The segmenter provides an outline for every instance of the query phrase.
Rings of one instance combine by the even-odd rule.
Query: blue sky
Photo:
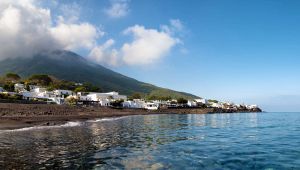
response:
[[[148,82],[159,86],[192,93],[202,97],[242,103],[257,104],[267,111],[300,111],[300,81],[299,77],[300,69],[300,32],[300,13],[299,9],[300,1],[266,0],[253,0],[249,1],[231,0],[193,0],[189,1],[175,0],[88,0],[63,0],[61,1],[50,1],[39,3],[40,8],[50,9],[53,23],[58,22],[56,18],[60,15],[64,16],[65,21],[72,16],[76,16],[73,22],[78,23],[86,22],[100,30],[101,36],[95,39],[95,43],[99,46],[98,51],[90,52],[91,48],[78,48],[73,50],[84,56],[91,58],[91,54],[100,55],[97,60],[100,64],[119,72],[142,81]],[[168,43],[162,43],[154,48],[167,44],[160,53],[153,53],[158,57],[145,59],[141,56],[140,60],[146,63],[135,62],[130,59],[126,60],[123,48],[125,43],[132,49],[127,53],[137,50],[146,50],[133,48],[135,42],[143,41],[145,37],[138,37],[137,32],[142,30],[147,36],[150,30],[154,31],[153,35],[163,36]],[[170,22],[173,20],[180,24],[180,28]],[[124,55],[122,63],[118,62],[121,54]],[[104,50],[106,55],[98,54]],[[115,6],[117,11],[110,11]],[[106,61],[113,61],[114,65]],[[106,43],[107,49],[102,45]]]

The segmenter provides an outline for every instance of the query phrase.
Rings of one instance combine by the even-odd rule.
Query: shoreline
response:
[[[107,107],[93,106],[77,106],[61,105],[39,104],[27,104],[5,103],[0,103],[0,130],[11,130],[30,127],[37,126],[52,126],[61,125],[73,121],[82,121],[105,118],[121,117],[125,116],[138,115],[163,114],[198,114],[221,113],[251,112],[260,112],[260,110],[240,110],[236,111],[212,108],[183,108],[161,109],[152,111],[143,109],[119,109]]]

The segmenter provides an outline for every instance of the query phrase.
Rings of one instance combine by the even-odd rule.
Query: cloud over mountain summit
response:
[[[98,42],[106,34],[103,30],[96,26],[88,22],[84,22],[80,20],[80,14],[75,12],[80,11],[78,4],[67,5],[62,3],[61,9],[66,11],[54,16],[50,9],[40,5],[44,2],[40,0],[0,0],[0,60],[19,57],[29,57],[46,50],[51,50],[62,49],[78,51],[85,50],[89,53],[87,58],[92,61],[97,63],[116,66],[124,64],[129,65],[143,65],[152,64],[168,54],[173,47],[181,41],[174,35],[174,30],[178,30],[182,28],[180,20],[171,20],[169,26],[164,25],[161,29],[146,28],[142,25],[127,26],[129,27],[124,29],[122,36],[128,36],[132,37],[131,42],[122,42],[109,38],[103,43]],[[115,3],[125,3],[125,1],[111,1]],[[120,42],[119,49],[114,45]],[[77,9],[72,10],[73,7]],[[58,3],[59,1],[54,1]]]

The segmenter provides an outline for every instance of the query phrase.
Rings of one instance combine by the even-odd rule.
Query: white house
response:
[[[145,101],[140,99],[135,99],[133,100],[135,103],[135,108],[144,108],[145,106]]]
[[[101,93],[91,93],[86,96],[92,100],[90,101],[100,101],[101,99],[105,99],[109,98],[109,95],[108,95]]]
[[[24,97],[22,98],[26,100],[30,100],[34,99],[39,98],[38,93],[34,92],[31,92],[26,91],[19,93]]]
[[[190,107],[196,107],[197,106],[197,102],[193,100],[188,100],[187,105]]]
[[[29,90],[32,91],[32,90],[40,87],[41,86],[33,85],[29,85]]]
[[[207,103],[208,105],[208,101],[205,99],[194,99],[197,103],[206,105]]]
[[[64,98],[60,97],[52,97],[48,99],[57,104],[63,104],[64,102]]]
[[[78,92],[77,95],[78,100],[83,101],[92,101],[90,97],[89,97],[87,92]]]
[[[123,95],[119,95],[119,93],[117,92],[110,92],[108,93],[91,93],[87,95],[87,96],[91,98],[92,101],[98,101],[106,99],[115,100],[127,100],[127,96]]]
[[[14,88],[16,92],[21,92],[26,91],[25,86],[26,85],[18,83],[14,85]]]
[[[211,104],[210,102],[210,106],[216,108],[222,108],[222,104],[218,103],[216,103],[212,102]]]
[[[69,90],[55,90],[53,91],[54,95],[61,97],[69,96],[74,94],[73,91]]]
[[[123,107],[126,108],[145,108],[145,101],[144,101],[140,99],[135,99],[132,101],[124,101],[123,103]]]
[[[91,101],[91,98],[85,95],[81,95],[83,96],[78,96],[78,99],[81,101]]]
[[[132,101],[124,101],[122,104],[124,108],[134,108],[133,105],[134,107],[134,102]]]
[[[147,102],[145,105],[145,109],[152,110],[158,110],[159,109],[159,105],[152,102]]]
[[[54,92],[43,91],[45,92],[36,92],[32,91],[28,92],[29,91],[25,91],[20,93],[23,97],[24,100],[31,100],[38,99],[42,99],[53,102],[57,104],[62,104],[64,103],[64,99],[60,97],[55,96],[53,93]],[[40,90],[35,90],[38,91]]]
[[[100,101],[99,99],[99,104],[102,106],[109,106],[111,101],[110,99],[101,99]]]
[[[98,103],[102,106],[109,106],[111,101],[116,100],[127,100],[127,96],[121,95],[120,96],[118,92],[111,92],[107,93],[91,93],[86,96],[92,101],[100,102]]]
[[[259,107],[256,105],[247,105],[246,108],[249,109],[255,109]]]
[[[123,95],[119,95],[119,93],[114,91],[113,92],[103,93],[104,94],[108,95],[109,96],[113,96],[111,97],[115,100],[127,100],[127,96]]]
[[[24,93],[30,95],[28,96],[33,96],[33,98],[46,99],[53,97],[55,97],[54,93],[51,91],[47,91],[46,88],[43,88],[40,87],[33,89],[29,92],[32,94],[26,93]]]
[[[46,92],[46,88],[38,87],[33,89],[32,88],[31,92],[40,93]]]

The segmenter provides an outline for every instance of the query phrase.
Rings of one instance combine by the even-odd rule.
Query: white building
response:
[[[255,109],[259,107],[256,105],[247,105],[246,108],[249,109]]]
[[[31,92],[26,91],[24,92],[19,93],[23,96],[23,99],[28,100],[39,99],[37,98],[42,98],[44,97],[39,97],[39,93],[31,91]]]
[[[100,105],[103,106],[109,106],[111,101],[110,99],[100,99],[99,102]]]
[[[124,101],[123,103],[123,107],[126,108],[137,108],[135,109],[140,108],[145,108],[145,101],[144,101],[140,99],[135,99],[132,101]]]
[[[208,101],[205,99],[194,99],[197,103],[206,105],[207,103],[208,105]]]
[[[119,95],[119,93],[117,92],[110,92],[108,93],[91,93],[87,95],[88,99],[89,97],[91,101],[93,101],[100,102],[98,103],[102,106],[109,106],[111,101],[120,100],[125,100],[123,101],[127,100],[127,96],[123,95]]]
[[[78,100],[81,101],[92,101],[90,97],[89,97],[87,92],[78,92],[77,95]]]
[[[61,97],[64,97],[69,96],[74,94],[73,91],[69,90],[55,90],[53,91],[54,95]]]
[[[16,92],[21,92],[26,91],[25,86],[26,85],[18,83],[14,85],[14,88]]]
[[[64,102],[64,98],[58,97],[52,97],[48,99],[55,103],[60,105],[61,104],[65,103]]]
[[[127,96],[123,95],[119,95],[119,93],[117,92],[110,92],[108,93],[91,93],[87,95],[87,96],[91,98],[92,101],[100,101],[101,99],[122,100],[120,99],[124,100],[127,100]]]
[[[155,103],[151,102],[147,102],[146,104],[145,102],[145,109],[152,110],[158,110],[159,109],[159,105]]]
[[[46,92],[46,88],[38,87],[33,89],[32,88],[31,92],[40,93]]]
[[[216,103],[212,102],[211,104],[210,102],[210,106],[216,108],[222,108],[222,104],[218,103]]]
[[[193,100],[188,100],[187,105],[190,107],[196,107],[197,106],[197,102]]]
[[[134,108],[134,102],[132,101],[124,101],[122,104],[124,108]]]
[[[32,91],[32,90],[40,87],[41,86],[33,85],[29,85],[29,90]]]

